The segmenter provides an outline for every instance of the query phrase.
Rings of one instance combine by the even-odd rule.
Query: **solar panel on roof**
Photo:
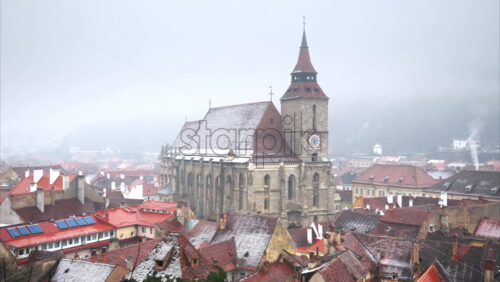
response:
[[[20,234],[18,230],[14,227],[15,228],[8,228],[7,230],[12,237],[15,238],[20,236]]]
[[[22,235],[28,235],[30,234],[26,227],[24,226],[19,226],[21,227],[17,227],[17,228],[21,234]]]
[[[94,224],[96,223],[94,219],[92,217],[88,216],[83,218],[85,219],[84,220],[89,224]]]
[[[76,222],[72,219],[67,219],[65,220],[69,227],[74,227],[78,226]]]
[[[58,221],[55,222],[59,229],[67,229],[68,227],[66,223],[62,220]]]
[[[29,225],[27,226],[30,232],[33,234],[43,233],[43,231],[41,227],[37,224],[33,224],[35,225]]]
[[[87,222],[82,219],[84,218],[76,218],[75,221],[76,221],[78,225],[82,226],[87,225]]]

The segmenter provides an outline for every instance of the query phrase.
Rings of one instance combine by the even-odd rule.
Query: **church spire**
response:
[[[305,27],[305,15],[303,18],[303,31],[302,42],[300,47],[301,49],[304,48],[308,48],[306,36]]]

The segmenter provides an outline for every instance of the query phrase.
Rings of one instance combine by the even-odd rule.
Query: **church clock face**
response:
[[[312,149],[316,151],[320,150],[321,146],[321,142],[320,137],[318,134],[312,134],[309,138],[309,144]]]

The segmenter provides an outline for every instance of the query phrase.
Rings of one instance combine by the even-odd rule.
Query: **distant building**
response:
[[[447,194],[448,199],[486,199],[492,201],[500,201],[500,172],[492,171],[482,171],[464,170],[425,189],[424,192],[435,197],[439,197],[443,193]]]
[[[468,144],[467,140],[454,139],[453,142],[452,146],[453,150],[459,151],[464,150],[467,148]]]
[[[428,188],[435,184],[437,181],[420,169],[414,166],[406,165],[385,165],[377,164],[367,170],[354,180],[352,181],[353,185],[353,201],[355,201],[357,197],[369,198],[370,197],[383,197],[389,194],[407,196],[405,195],[421,196],[425,194],[424,189]]]

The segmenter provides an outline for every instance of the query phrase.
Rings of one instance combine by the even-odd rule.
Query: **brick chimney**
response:
[[[36,191],[36,201],[37,207],[43,214],[44,210],[44,189],[42,188],[37,188]]]
[[[126,261],[127,269],[127,270],[132,271],[133,269],[133,258],[130,256],[129,256],[124,260]]]
[[[114,249],[118,249],[120,248],[119,243],[119,239],[115,238],[111,238],[109,241],[109,245],[108,247],[109,251],[116,250]]]
[[[50,195],[51,206],[52,205],[56,204],[55,203],[55,190],[54,186],[51,186]]]
[[[224,230],[226,228],[227,222],[227,215],[228,214],[224,213],[220,215],[219,225],[219,229],[222,230]]]
[[[393,272],[391,276],[391,281],[396,282],[400,281],[399,280],[398,271],[397,270],[393,271]]]
[[[457,255],[458,251],[458,237],[455,235],[453,235],[452,238],[452,256],[455,257]]]
[[[84,205],[85,199],[85,178],[82,176],[78,176],[77,183],[77,193],[78,199],[82,205]]]
[[[484,279],[485,282],[494,281],[495,259],[483,259],[483,263]]]
[[[65,190],[69,188],[69,175],[63,175],[63,190]]]
[[[265,261],[262,266],[262,268],[263,272],[267,274],[269,271],[269,262],[267,261]]]
[[[28,178],[30,174],[30,170],[29,169],[25,171],[25,178]]]

